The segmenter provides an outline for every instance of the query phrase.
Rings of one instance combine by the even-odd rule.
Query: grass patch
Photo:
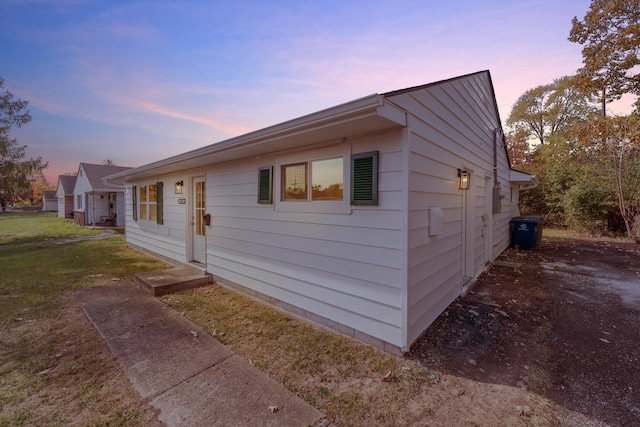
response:
[[[100,230],[92,229],[85,227],[80,227],[71,220],[58,218],[56,212],[27,212],[19,213],[13,212],[11,213],[0,213],[0,245],[10,245],[39,242],[45,242],[50,240],[75,237],[96,235],[100,233]]]
[[[434,384],[429,380],[438,376],[411,361],[397,357],[351,339],[317,327],[220,286],[211,286],[161,297],[162,301],[188,317],[231,349],[305,400],[328,415],[331,420],[341,426],[384,425],[407,425],[408,421],[405,408],[408,401]]]
[[[164,267],[163,263],[126,247],[122,236],[93,241],[85,241],[58,245],[48,244],[0,248],[0,369],[0,426],[45,425],[52,426],[81,425],[112,426],[123,425],[157,425],[155,415],[135,392],[103,341],[87,319],[73,296],[73,292],[84,287],[107,285],[117,280],[132,280],[134,273]]]

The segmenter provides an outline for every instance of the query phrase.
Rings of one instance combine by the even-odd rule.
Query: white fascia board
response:
[[[514,170],[510,170],[510,176],[509,181],[514,184],[524,185],[528,185],[527,189],[530,188],[535,188],[539,183],[539,179],[537,176]],[[532,185],[534,187],[528,187]]]
[[[292,147],[299,142],[302,135],[315,133],[325,138],[345,136],[339,133],[346,124],[360,123],[362,129],[378,130],[396,127],[403,127],[407,125],[406,112],[393,105],[384,102],[384,95],[374,94],[356,100],[272,126],[158,161],[105,177],[104,182],[111,182],[118,179],[134,180],[179,170],[203,166],[209,163],[234,159],[254,154],[267,144],[280,143],[279,150],[285,145]],[[332,134],[331,129],[336,130]]]
[[[98,192],[102,193],[109,192],[116,192],[114,193],[120,192],[124,192],[124,185],[120,185],[119,187],[111,187],[99,188],[95,188],[91,191],[98,193]]]
[[[532,179],[536,178],[536,176],[515,170],[511,169],[510,171],[509,178],[510,182],[517,183],[531,183]]]

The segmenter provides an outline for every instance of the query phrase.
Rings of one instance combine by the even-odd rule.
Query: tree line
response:
[[[517,99],[506,122],[507,132],[505,138],[512,166],[516,169],[536,175],[540,178],[540,185],[535,189],[522,192],[521,214],[545,215],[550,223],[596,234],[618,233],[640,242],[640,61],[640,0],[593,0],[588,11],[582,20],[574,17],[568,40],[582,45],[583,66],[573,76],[562,76],[549,83],[528,90]],[[616,115],[610,113],[610,104],[626,95],[636,98],[628,114]]]
[[[4,88],[4,79],[0,77],[0,90],[2,94],[0,98],[0,203],[3,212],[7,204],[16,202],[21,199],[35,201],[37,186],[43,182],[44,178],[42,171],[49,165],[40,158],[26,158],[26,146],[20,146],[15,138],[10,138],[10,130],[13,126],[20,127],[30,122],[32,118],[27,108],[29,102],[19,99],[14,99],[14,95]]]
[[[10,131],[12,127],[20,127],[30,122],[32,118],[28,109],[28,101],[15,98],[13,93],[5,89],[4,79],[0,77],[0,130],[0,202],[1,210],[5,211],[7,204],[22,203],[32,205],[39,203],[42,199],[44,190],[53,189],[42,172],[48,167],[48,162],[43,161],[42,157],[34,158],[26,158],[26,146],[20,145],[16,138],[10,138]],[[113,160],[107,159],[102,162],[107,166],[117,166]]]

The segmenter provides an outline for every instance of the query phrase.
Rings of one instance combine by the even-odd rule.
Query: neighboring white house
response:
[[[57,202],[56,191],[52,190],[44,190],[42,193],[42,202],[43,204],[42,211],[57,211],[58,205],[57,207]]]
[[[180,263],[190,263],[213,275],[216,281],[391,352],[404,352],[454,299],[464,293],[510,243],[509,220],[518,214],[519,190],[537,185],[537,177],[511,170],[489,71],[484,71],[452,79],[384,94],[377,94],[107,177],[107,181],[126,181],[126,238],[128,245]]]
[[[103,182],[104,177],[131,169],[130,167],[110,166],[96,164],[80,163],[73,191],[74,203],[73,213],[74,221],[81,225],[95,225],[100,223],[100,219],[115,214],[115,221],[117,226],[124,226],[124,216],[125,209],[124,196],[124,187],[123,180],[117,180],[107,183]]]
[[[58,216],[60,218],[73,218],[74,204],[73,190],[74,190],[76,179],[76,175],[59,175],[56,192]]]

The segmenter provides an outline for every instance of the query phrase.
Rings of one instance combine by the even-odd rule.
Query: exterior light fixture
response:
[[[175,194],[183,194],[183,190],[184,186],[183,181],[179,181],[174,184],[174,190]]]
[[[468,190],[470,186],[470,173],[465,170],[458,169],[458,186],[460,190]]]

